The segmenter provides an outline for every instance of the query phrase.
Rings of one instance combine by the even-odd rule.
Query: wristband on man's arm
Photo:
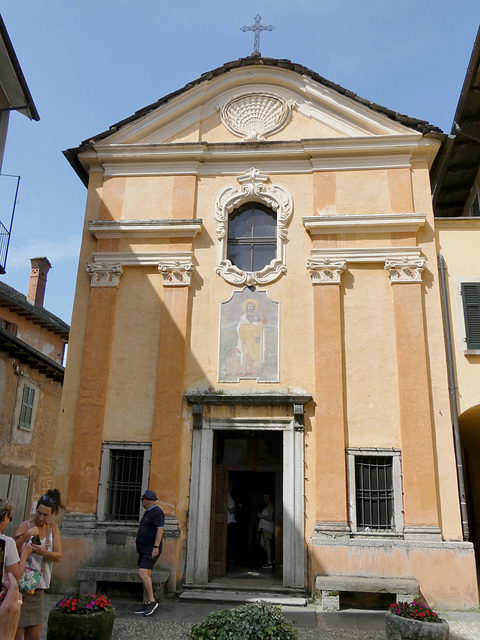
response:
[[[159,546],[154,545],[153,548],[159,548]]]

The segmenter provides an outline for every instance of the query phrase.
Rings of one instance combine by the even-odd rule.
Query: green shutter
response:
[[[467,346],[468,349],[480,349],[480,283],[462,283],[462,294],[465,319]]]
[[[20,413],[19,427],[30,430],[32,426],[32,418],[35,394],[35,388],[25,385],[23,390],[22,403]]]

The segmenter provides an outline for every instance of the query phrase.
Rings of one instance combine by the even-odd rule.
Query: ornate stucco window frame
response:
[[[287,231],[293,212],[293,200],[287,189],[277,184],[267,184],[270,180],[269,176],[260,173],[256,168],[252,167],[237,179],[241,187],[228,186],[222,189],[215,198],[214,215],[217,221],[218,255],[216,273],[229,283],[237,286],[246,285],[264,285],[273,282],[286,272],[286,253]],[[229,217],[233,211],[248,202],[257,202],[270,208],[276,213],[277,235],[276,257],[267,265],[259,271],[253,272],[243,271],[236,266],[227,258],[228,252],[228,229]]]

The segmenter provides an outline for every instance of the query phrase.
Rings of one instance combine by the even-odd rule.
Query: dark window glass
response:
[[[276,215],[272,210],[257,203],[250,203],[240,208],[230,216],[229,222],[227,258],[242,271],[259,271],[271,262],[276,256]]]
[[[474,199],[472,203],[471,210],[471,215],[475,217],[480,217],[480,204],[479,195],[477,194]]]
[[[110,453],[110,474],[107,495],[107,520],[132,521],[137,521],[139,517],[144,455],[144,450],[112,449]]]
[[[357,531],[379,531],[393,530],[394,526],[393,518],[394,514],[393,469],[393,460],[391,456],[357,456],[355,460],[357,524]]]
[[[480,283],[462,283],[461,287],[464,310],[467,345],[467,349],[480,349]]]

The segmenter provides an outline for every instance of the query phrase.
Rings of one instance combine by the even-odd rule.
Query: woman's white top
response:
[[[42,589],[49,589],[52,572],[52,563],[46,559],[43,568],[43,573],[37,588]],[[43,557],[32,552],[28,557],[25,566],[33,570],[42,571]],[[47,533],[45,537],[41,539],[41,544],[49,551],[53,551],[53,525],[49,524],[47,527]]]
[[[264,518],[269,517],[269,507],[268,505],[262,510],[259,522],[259,529],[263,529],[273,533],[275,529],[275,524],[273,520],[267,520]],[[272,513],[273,515],[273,507],[271,507]]]
[[[5,540],[5,567],[13,565],[18,564],[20,560],[16,544],[13,538],[0,534],[1,539]]]

